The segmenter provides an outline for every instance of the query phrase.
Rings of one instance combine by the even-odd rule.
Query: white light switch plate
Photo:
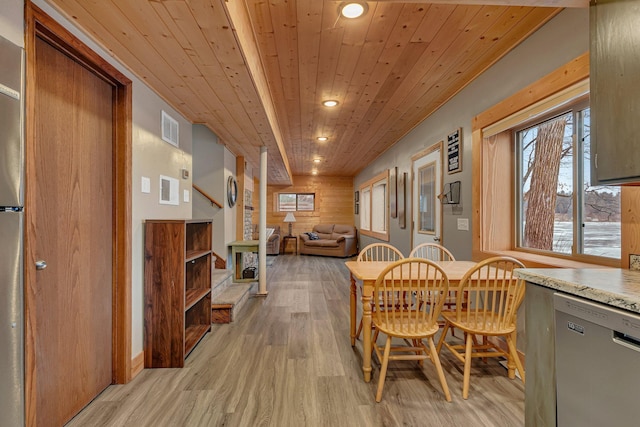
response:
[[[459,230],[468,231],[469,229],[469,222],[468,218],[458,218],[457,221],[457,229]]]
[[[183,201],[186,203],[188,203],[190,199],[190,194],[189,190],[185,190],[187,189],[183,190]]]
[[[146,177],[143,176],[141,179],[141,192],[144,193],[150,193],[151,189],[150,188],[151,185],[150,178]]]

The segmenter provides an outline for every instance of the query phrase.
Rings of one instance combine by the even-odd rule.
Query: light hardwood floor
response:
[[[473,362],[469,400],[461,399],[462,367],[446,350],[442,349],[442,363],[453,400],[450,404],[444,399],[435,369],[428,360],[421,369],[416,362],[392,362],[389,367],[382,402],[377,404],[374,399],[380,366],[374,356],[372,381],[368,384],[362,380],[362,349],[360,340],[352,349],[349,334],[349,280],[343,259],[307,256],[279,255],[268,269],[268,298],[251,298],[236,324],[216,325],[191,354],[182,369],[145,369],[130,384],[111,386],[70,422],[69,426],[409,426],[524,426],[524,386],[520,380],[509,380],[505,369],[495,360]]]

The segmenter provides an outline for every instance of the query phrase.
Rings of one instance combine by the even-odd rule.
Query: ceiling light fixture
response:
[[[368,6],[366,2],[342,2],[339,7],[340,14],[344,17],[350,19],[354,19],[359,17],[365,14],[368,10]]]
[[[318,137],[317,140],[321,142],[324,142],[328,140],[328,137]]]
[[[313,169],[315,170],[312,170],[312,175],[317,175],[318,171],[317,173],[317,170]]]
[[[315,163],[320,163],[321,161],[321,159],[317,158],[316,158],[312,161]]]
[[[334,100],[324,100],[322,104],[326,107],[334,107],[338,105],[338,101]]]

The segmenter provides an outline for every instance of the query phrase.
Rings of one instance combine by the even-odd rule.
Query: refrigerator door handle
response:
[[[36,270],[42,270],[46,269],[47,265],[46,261],[42,260],[40,260],[35,262]]]

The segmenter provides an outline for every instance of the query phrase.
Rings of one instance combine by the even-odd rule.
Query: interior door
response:
[[[26,265],[27,269],[35,268],[35,279],[28,285],[34,287],[27,297],[32,330],[30,334],[36,360],[27,375],[37,425],[63,425],[112,382],[112,300],[113,283],[112,276],[113,227],[112,196],[113,111],[114,91],[112,86],[87,68],[39,37],[36,42],[35,64],[35,126],[34,165],[28,166],[35,183],[26,187],[35,193],[31,215],[33,223],[28,233],[32,233],[31,259],[39,260],[35,265]]]
[[[442,145],[439,143],[414,156],[412,168],[412,206],[413,218],[412,247],[429,242],[442,244],[441,239],[441,229],[442,205],[438,197],[442,192]]]

